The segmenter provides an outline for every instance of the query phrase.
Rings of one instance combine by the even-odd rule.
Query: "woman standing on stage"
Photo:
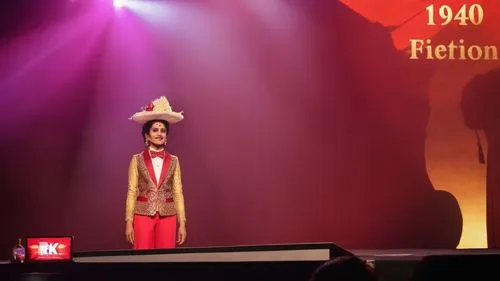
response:
[[[143,151],[132,156],[128,173],[128,189],[126,203],[126,239],[133,244],[133,249],[145,249],[174,248],[177,242],[180,246],[186,240],[186,220],[181,175],[181,170],[178,157],[170,154],[165,149],[170,125],[183,120],[182,112],[173,112],[166,97],[160,97],[147,106],[140,112],[134,114],[130,119],[142,124],[142,133],[146,147]]]

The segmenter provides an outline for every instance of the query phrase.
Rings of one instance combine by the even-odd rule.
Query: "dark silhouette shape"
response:
[[[331,76],[327,96],[319,100],[318,108],[324,108],[317,118],[325,118],[325,129],[331,133],[326,135],[328,145],[324,150],[328,157],[325,161],[329,171],[325,177],[332,186],[343,190],[334,197],[331,225],[343,223],[351,228],[345,247],[355,238],[354,247],[365,248],[371,247],[382,248],[456,248],[460,240],[463,222],[459,204],[452,194],[444,191],[436,191],[427,174],[425,155],[426,129],[430,112],[428,93],[430,82],[434,74],[434,65],[430,62],[409,60],[407,53],[396,51],[387,28],[367,20],[337,2],[329,12],[330,26],[327,48],[332,52],[328,55],[330,65],[325,67],[325,73]],[[349,216],[348,222],[339,216]],[[334,236],[338,229],[329,232]],[[319,134],[325,135],[319,128]]]
[[[308,281],[376,281],[377,279],[373,268],[366,264],[366,262],[357,257],[351,256],[345,256],[341,257],[338,257],[326,262],[316,269]]]
[[[487,167],[487,178],[486,182],[487,188],[487,239],[489,248],[500,248],[500,144],[500,67],[483,74],[475,77],[463,88],[461,107],[466,126],[476,131],[480,130],[484,131],[488,144],[488,150],[486,159]],[[479,160],[481,160],[482,147],[479,145]]]

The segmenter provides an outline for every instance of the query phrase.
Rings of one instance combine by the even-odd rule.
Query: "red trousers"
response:
[[[134,214],[133,226],[134,224],[134,238],[133,249],[156,249],[175,248],[176,240],[176,216],[168,216],[162,217],[157,213],[154,217]]]

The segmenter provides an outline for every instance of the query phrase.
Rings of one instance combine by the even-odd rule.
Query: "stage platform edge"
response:
[[[79,252],[74,254],[74,262],[81,263],[124,262],[253,262],[298,261],[325,261],[340,256],[353,256],[354,254],[341,247],[334,243],[306,243],[302,244],[283,244],[261,245],[236,246],[214,247],[198,247],[167,249],[149,250],[124,250]]]

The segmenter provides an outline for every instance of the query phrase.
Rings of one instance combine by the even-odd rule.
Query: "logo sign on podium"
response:
[[[61,237],[26,237],[26,262],[68,262],[72,261],[72,237],[67,236]]]

